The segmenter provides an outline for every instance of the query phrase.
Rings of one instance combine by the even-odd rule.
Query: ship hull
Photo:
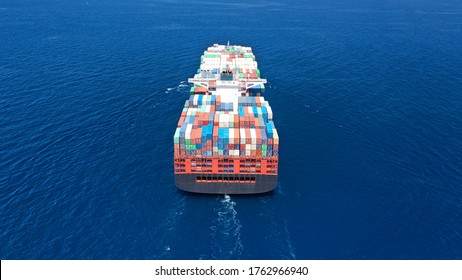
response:
[[[188,192],[210,194],[255,194],[266,193],[274,190],[277,184],[277,175],[267,175],[257,174],[247,175],[225,174],[218,175],[204,174],[175,174],[175,182],[177,187],[182,190]]]

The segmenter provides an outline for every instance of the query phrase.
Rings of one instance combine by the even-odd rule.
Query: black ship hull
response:
[[[214,194],[253,194],[266,193],[274,190],[277,184],[277,175],[245,174],[247,175],[239,174],[222,174],[218,175],[204,174],[175,174],[175,183],[178,188],[184,191],[197,193]]]

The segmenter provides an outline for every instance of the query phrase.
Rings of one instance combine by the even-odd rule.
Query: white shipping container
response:
[[[250,128],[250,131],[252,144],[255,142],[256,145],[256,140],[257,136],[255,128]]]
[[[234,129],[229,129],[229,142],[230,144],[234,144]]]
[[[240,128],[240,144],[245,144],[246,142],[246,137],[245,130],[244,128]]]
[[[197,109],[195,108],[189,108],[187,112],[187,116],[195,116],[196,114]]]
[[[198,101],[199,95],[195,94],[197,95],[194,95],[193,101],[193,105],[197,105],[196,106],[198,105]]]
[[[274,144],[279,144],[279,137],[276,129],[274,127],[273,132],[273,140]]]
[[[193,125],[194,124],[187,124],[187,126],[185,134],[185,139],[191,139],[191,133]]]
[[[268,101],[265,102],[266,104],[268,115],[268,119],[271,120],[273,119],[273,113],[271,107],[269,105]]]
[[[179,143],[180,133],[180,128],[177,128],[174,135],[174,143]]]

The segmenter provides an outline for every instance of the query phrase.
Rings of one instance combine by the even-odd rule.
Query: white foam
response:
[[[213,222],[216,224],[209,229],[211,229],[212,251],[212,257],[216,259],[236,259],[240,257],[242,253],[243,247],[240,236],[242,226],[240,221],[237,217],[237,212],[234,208],[236,204],[229,195],[224,195],[224,198],[219,201],[219,208],[217,209],[217,219]]]

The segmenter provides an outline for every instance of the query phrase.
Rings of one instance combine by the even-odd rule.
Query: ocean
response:
[[[0,0],[0,259],[462,259],[462,2],[450,0],[278,1],[113,0],[53,1]],[[252,46],[263,78],[268,80],[265,96],[272,107],[281,142],[278,187],[269,194],[248,196],[200,195],[181,192],[175,187],[173,173],[173,136],[183,105],[189,94],[188,79],[197,71],[203,51],[214,43]]]

